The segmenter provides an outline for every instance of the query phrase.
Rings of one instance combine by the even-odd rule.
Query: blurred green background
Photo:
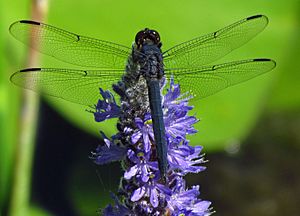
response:
[[[243,59],[264,57],[276,60],[278,66],[272,72],[228,89],[195,104],[194,112],[201,121],[195,126],[200,132],[190,138],[192,145],[202,145],[209,161],[206,171],[198,175],[188,176],[189,184],[200,184],[203,198],[210,200],[218,215],[299,215],[300,176],[299,172],[300,156],[300,108],[300,1],[293,0],[253,1],[226,0],[222,1],[201,1],[197,0],[183,1],[118,1],[87,0],[89,1],[54,0],[48,2],[48,11],[44,19],[47,23],[75,33],[131,46],[135,35],[142,28],[149,27],[160,31],[164,50],[184,41],[217,30],[241,19],[256,14],[266,14],[269,18],[270,22],[267,28],[253,40],[224,58],[220,62]],[[52,98],[44,98],[40,106],[35,149],[33,155],[28,154],[32,159],[33,168],[24,171],[30,187],[25,190],[27,201],[23,202],[21,215],[96,215],[98,209],[111,202],[109,194],[117,189],[119,179],[122,174],[118,164],[101,167],[96,167],[88,157],[90,152],[100,143],[99,129],[109,135],[115,132],[114,122],[95,123],[91,114],[85,111],[85,107]],[[16,163],[23,159],[17,153],[20,147],[16,145],[19,139],[22,108],[21,90],[9,82],[9,77],[13,72],[26,67],[76,67],[43,55],[41,62],[31,65],[26,64],[27,48],[12,37],[8,30],[10,24],[21,19],[32,19],[31,8],[34,2],[26,0],[0,0],[0,68],[0,204],[2,215],[11,213],[15,178],[19,179],[22,186],[22,177],[16,171]]]

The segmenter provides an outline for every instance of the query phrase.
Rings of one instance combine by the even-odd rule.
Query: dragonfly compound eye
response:
[[[152,42],[154,44],[159,45],[160,43],[160,37],[157,31],[148,29],[149,28],[145,28],[145,29],[137,33],[135,38],[135,42],[139,48],[141,46],[146,42]]]

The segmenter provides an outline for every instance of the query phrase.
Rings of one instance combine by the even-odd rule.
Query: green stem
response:
[[[28,214],[28,209],[30,197],[31,185],[31,179],[33,159],[35,144],[36,130],[38,113],[39,101],[37,96],[30,92],[26,91],[23,95],[24,95],[24,104],[21,110],[20,134],[17,146],[15,161],[14,177],[13,178],[14,180],[12,188],[12,196],[10,210],[10,215],[19,216]]]
[[[35,94],[29,91],[24,91],[22,95],[23,102],[22,104],[20,118],[20,131],[16,149],[15,166],[13,177],[12,192],[9,213],[13,216],[24,216],[29,215],[30,197],[31,189],[32,166],[34,157],[35,141],[37,124],[39,104],[39,97]],[[46,14],[48,6],[48,0],[32,0],[32,7],[31,12],[33,20],[43,20]],[[36,65],[38,62],[38,57],[36,53],[29,49],[28,58],[28,65]],[[35,43],[39,41],[30,41],[30,43]]]

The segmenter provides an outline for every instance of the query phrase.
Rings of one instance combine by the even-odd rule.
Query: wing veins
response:
[[[226,55],[235,49],[241,46],[246,43],[254,37],[264,29],[268,23],[268,17],[261,15],[256,15],[258,16],[249,17],[232,24],[215,32],[202,36],[193,39],[182,43],[175,46],[163,52],[165,65],[169,68],[192,67],[198,67],[213,62]]]
[[[206,97],[216,93],[228,87],[241,83],[272,70],[276,65],[275,61],[268,59],[248,59],[250,60],[245,60],[226,63],[212,66],[208,66],[197,68],[186,68],[165,70],[167,75],[174,75],[181,87],[183,93],[193,91],[194,96],[195,96],[194,100]]]
[[[131,53],[131,49],[125,46],[118,44],[106,41],[83,36],[60,29],[50,25],[36,22],[22,21],[14,22],[10,27],[10,33],[18,40],[25,44],[29,45],[40,52],[58,59],[62,61],[77,65],[90,67],[109,68],[124,68],[128,57]]]
[[[34,68],[31,71],[27,68],[25,72],[19,71],[12,75],[11,81],[17,85],[43,94],[65,99],[66,100],[80,104],[87,105],[92,105],[96,103],[98,98],[100,98],[99,92],[99,88],[101,87],[106,90],[112,88],[112,84],[118,82],[121,78],[121,76],[124,72],[124,70],[85,70],[87,71],[81,70],[62,69],[56,68],[46,68],[38,69]]]

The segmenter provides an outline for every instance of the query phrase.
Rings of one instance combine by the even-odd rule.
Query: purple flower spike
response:
[[[127,89],[123,82],[117,84],[114,88],[121,98],[121,106],[117,105],[113,96],[110,92],[99,89],[104,100],[99,100],[96,108],[95,117],[96,121],[101,121],[115,117],[119,117],[118,128],[118,133],[109,138],[101,132],[104,141],[103,145],[99,146],[93,154],[92,159],[98,164],[102,164],[114,161],[122,161],[124,172],[118,193],[113,198],[115,202],[114,206],[110,205],[103,209],[102,214],[106,216],[110,215],[114,216],[137,215],[151,215],[156,216],[165,215],[176,216],[180,215],[189,216],[207,216],[212,214],[210,206],[211,202],[199,199],[200,193],[198,185],[191,188],[187,188],[183,177],[189,173],[199,173],[207,168],[202,165],[205,161],[201,153],[202,147],[198,146],[194,147],[190,146],[186,136],[197,133],[193,126],[198,120],[193,116],[189,116],[188,112],[194,108],[187,103],[191,97],[180,93],[180,86],[174,83],[174,79],[170,78],[170,83],[165,95],[162,98],[162,106],[165,126],[169,167],[167,171],[166,182],[161,181],[160,176],[151,116],[148,102],[143,100],[141,96],[144,92],[135,93],[131,88]],[[166,85],[167,80],[162,78],[161,89],[161,93]]]

